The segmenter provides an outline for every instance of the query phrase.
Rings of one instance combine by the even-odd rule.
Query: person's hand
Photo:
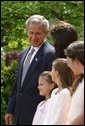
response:
[[[5,121],[6,125],[12,125],[13,117],[13,115],[9,113],[8,112],[5,116]]]

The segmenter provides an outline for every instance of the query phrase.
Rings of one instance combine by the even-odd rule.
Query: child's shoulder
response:
[[[39,107],[45,103],[47,101],[45,100],[41,101],[38,105],[38,107]]]
[[[67,88],[62,89],[58,94],[61,95],[68,95],[66,94],[70,95],[70,90]],[[57,88],[53,90],[51,96],[55,96],[53,95],[57,94],[58,88]]]
[[[58,89],[59,88],[56,88],[52,91],[51,96],[55,95]]]
[[[67,88],[65,88],[59,93],[64,96],[71,95],[70,90]]]

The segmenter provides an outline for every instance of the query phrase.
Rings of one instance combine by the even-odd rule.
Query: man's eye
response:
[[[30,32],[30,34],[35,34],[32,32]]]

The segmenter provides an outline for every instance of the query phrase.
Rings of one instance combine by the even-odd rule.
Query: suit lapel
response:
[[[27,73],[27,76],[30,76],[33,72],[36,67],[41,60],[42,56],[42,54],[37,55],[39,54],[35,55],[35,56],[31,64]]]

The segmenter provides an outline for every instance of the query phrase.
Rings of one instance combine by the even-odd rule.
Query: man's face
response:
[[[43,42],[48,32],[48,31],[44,29],[41,23],[37,24],[29,24],[28,29],[27,33],[28,31],[28,36],[29,40],[33,46],[37,47],[41,45]]]

